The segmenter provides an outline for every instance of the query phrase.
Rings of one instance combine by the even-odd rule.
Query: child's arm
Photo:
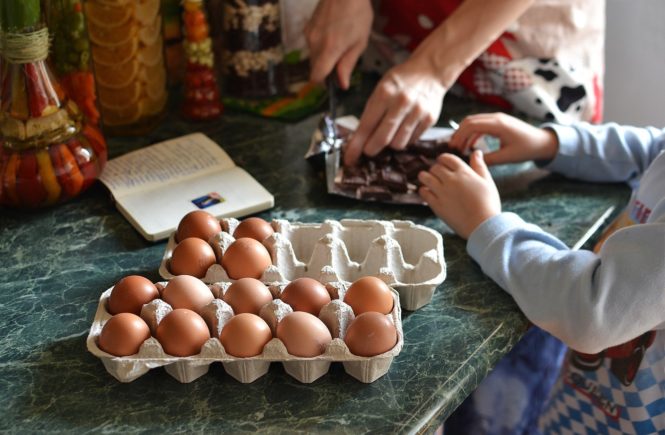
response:
[[[479,135],[488,134],[500,139],[500,149],[487,154],[485,158],[488,165],[535,160],[547,165],[544,167],[570,177],[590,181],[628,181],[639,176],[665,147],[665,131],[653,128],[624,127],[614,124],[609,124],[597,126],[583,123],[572,126],[562,126],[554,124],[545,124],[543,128],[534,127],[511,116],[500,113],[471,115],[461,122],[460,127],[451,140],[451,147],[462,150],[468,148]]]
[[[572,251],[559,240],[534,225],[528,224],[512,213],[502,213],[498,193],[480,152],[476,151],[471,157],[469,166],[452,154],[441,155],[431,170],[418,176],[423,185],[420,192],[435,213],[461,236],[468,239],[467,250],[489,276],[510,294],[531,321],[561,339],[572,348],[587,353],[594,353],[629,340],[649,330],[665,327],[665,211],[665,193],[655,204],[646,223],[623,229],[608,238],[599,254],[586,251]],[[632,156],[632,165],[617,165],[624,171],[630,166],[635,173],[623,172],[625,179],[644,170],[646,163],[652,160],[662,146],[657,144],[655,130],[621,130],[611,126],[603,132],[609,142],[620,144],[613,153],[605,154],[606,159],[624,162],[627,155]],[[537,131],[518,127],[512,131],[517,139],[509,143],[515,154],[541,152],[542,148],[528,149],[530,132]],[[651,172],[641,182],[646,191],[660,192],[659,176]],[[593,156],[600,140],[587,138],[579,141],[580,149]],[[592,134],[593,127],[586,132],[570,128],[576,137],[583,138]],[[610,140],[610,136],[624,138],[626,142]],[[659,160],[655,163],[662,172],[665,165]],[[634,146],[639,142],[650,146]],[[564,153],[565,159],[573,159]]]
[[[665,214],[662,209],[649,223],[626,228],[609,237],[599,254],[588,251],[571,251],[560,241],[534,225],[528,224],[512,213],[501,213],[487,220],[472,233],[467,244],[468,253],[481,265],[484,272],[510,293],[528,318],[534,323],[562,340],[573,349],[587,353],[596,353],[606,348],[623,343],[663,324],[665,317]]]
[[[626,229],[609,238],[600,256],[588,251],[572,251],[559,240],[534,225],[528,224],[512,213],[501,213],[499,195],[480,152],[472,153],[469,166],[453,154],[442,154],[430,171],[420,173],[419,178],[423,185],[419,191],[435,213],[463,238],[468,238],[467,250],[473,259],[479,263],[485,273],[511,294],[529,320],[561,339],[573,349],[587,353],[593,353],[635,337],[665,320],[665,263],[665,222],[653,227],[641,225]],[[618,247],[613,240],[617,234],[637,231],[636,243]],[[648,243],[643,245],[638,239]]]
[[[594,125],[583,123],[571,126],[563,126],[547,123],[545,127],[555,131],[560,146],[557,155],[545,168],[562,174],[569,177],[589,181],[605,182],[630,181],[638,178],[665,147],[665,131],[654,128],[642,128],[622,126],[615,124]]]

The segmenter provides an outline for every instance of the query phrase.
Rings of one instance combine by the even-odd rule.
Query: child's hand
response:
[[[467,239],[474,230],[486,220],[501,212],[501,202],[496,186],[486,165],[481,151],[475,151],[470,158],[470,166],[465,163],[458,157],[452,154],[442,154],[437,159],[437,163],[431,167],[428,172],[423,171],[418,176],[423,185],[418,192],[438,216],[463,238]]]
[[[449,145],[453,148],[465,152],[482,135],[487,134],[496,137],[501,141],[499,150],[487,153],[485,157],[486,164],[490,165],[521,162],[532,160],[550,160],[554,158],[558,150],[558,139],[553,131],[536,127],[511,116],[501,113],[471,115],[464,119],[452,137]]]

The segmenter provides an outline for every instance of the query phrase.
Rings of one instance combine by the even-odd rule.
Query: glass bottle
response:
[[[280,19],[280,0],[226,0],[224,7],[224,48],[223,71],[225,82],[225,94],[240,98],[267,98],[283,95],[286,91],[286,83]]]
[[[105,140],[95,125],[88,122],[75,102],[71,100],[51,71],[46,61],[49,47],[49,33],[44,21],[39,0],[3,0],[0,4],[0,36],[2,52],[0,99],[0,204],[11,207],[26,208],[37,208],[57,203],[76,196],[86,189],[102,171],[107,158],[107,152]]]
[[[160,9],[160,0],[86,0],[84,9],[86,16],[101,114],[105,132],[114,135],[144,135],[158,124],[167,104],[167,77],[163,53],[162,20]]]
[[[218,117],[222,111],[222,104],[220,100],[220,94],[214,68],[214,58],[212,40],[209,33],[209,25],[203,0],[183,0],[183,18],[185,38],[184,46],[186,55],[186,68],[184,85],[185,89],[185,96],[182,109],[184,116],[194,120],[206,120]]]

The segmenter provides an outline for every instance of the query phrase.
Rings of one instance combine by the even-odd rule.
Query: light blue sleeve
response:
[[[649,330],[663,326],[665,319],[665,206],[660,205],[658,215],[653,215],[648,223],[621,229],[608,238],[599,254],[588,251],[572,251],[558,239],[511,213],[502,213],[486,221],[473,232],[468,240],[467,251],[480,265],[484,272],[510,293],[530,321],[559,338],[572,348],[585,353],[596,353],[611,346],[623,343]]]
[[[587,181],[602,182],[630,182],[636,180],[665,147],[665,130],[654,128],[641,128],[620,126],[616,124],[593,125],[586,123],[581,123],[570,126],[563,126],[555,124],[544,124],[543,127],[554,131],[559,141],[558,155],[543,168],[560,173],[568,177]]]

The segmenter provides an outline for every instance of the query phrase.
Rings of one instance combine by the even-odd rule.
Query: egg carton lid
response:
[[[204,344],[199,354],[187,357],[176,357],[166,354],[157,339],[153,335],[142,344],[137,354],[124,357],[117,357],[105,352],[99,348],[97,341],[104,325],[112,316],[106,309],[107,301],[112,291],[113,286],[102,293],[98,306],[86,343],[88,351],[100,359],[108,372],[121,382],[130,382],[145,374],[151,369],[163,366],[168,373],[182,383],[189,383],[206,374],[210,365],[215,362],[221,362],[226,372],[241,383],[250,383],[266,374],[271,362],[281,362],[286,372],[300,382],[311,383],[327,373],[332,362],[342,362],[346,372],[361,382],[370,383],[387,373],[394,357],[400,353],[404,342],[399,294],[391,288],[394,303],[392,312],[387,315],[395,326],[397,331],[397,343],[393,348],[382,354],[371,357],[363,357],[352,354],[343,340],[338,337],[333,339],[322,355],[310,358],[306,358],[290,355],[282,341],[275,336],[268,342],[259,356],[245,358],[240,358],[227,354],[218,338],[212,337]],[[345,289],[349,283],[332,283]],[[221,283],[222,288],[231,283]],[[335,298],[330,304],[340,300]]]
[[[354,281],[363,276],[370,275],[378,277],[399,292],[402,308],[413,311],[430,302],[435,290],[447,277],[442,235],[433,229],[404,220],[360,220],[356,219],[326,220],[321,223],[303,223],[277,219],[270,223],[275,232],[263,242],[270,253],[273,264],[265,270],[261,278],[264,283],[285,282],[304,276],[316,279],[323,283],[341,281]],[[232,235],[239,222],[236,218],[221,219],[223,231],[209,240],[219,260],[227,248],[235,239]],[[169,261],[177,244],[174,232],[169,239],[159,269],[160,276],[167,280],[175,277],[169,270]],[[209,283],[233,281],[220,264],[211,265],[202,281]]]

